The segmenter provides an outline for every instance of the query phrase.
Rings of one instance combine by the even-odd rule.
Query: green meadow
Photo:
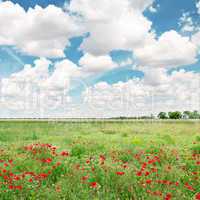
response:
[[[132,121],[128,122],[123,120],[116,122],[103,121],[91,122],[61,122],[45,121],[41,122],[31,121],[4,121],[0,122],[0,199],[6,200],[13,199],[39,199],[94,200],[149,200],[166,199],[164,200],[176,199],[187,200],[200,199],[200,122],[196,121],[177,121],[171,122],[163,121]]]

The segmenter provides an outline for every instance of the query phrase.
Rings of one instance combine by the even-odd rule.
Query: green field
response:
[[[90,200],[151,200],[163,199],[168,200],[172,199],[187,200],[200,199],[200,122],[147,122],[143,121],[139,122],[134,121],[130,122],[90,122],[86,123],[74,122],[23,122],[5,121],[0,123],[0,199],[35,199],[39,200],[43,199]]]

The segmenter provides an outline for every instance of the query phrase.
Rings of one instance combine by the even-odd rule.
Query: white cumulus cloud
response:
[[[197,1],[196,3],[197,13],[200,14],[200,1]]]
[[[111,57],[107,55],[97,56],[91,55],[93,54],[86,53],[79,61],[80,67],[81,65],[81,70],[83,73],[90,74],[94,74],[99,73],[110,70],[118,66],[115,62],[113,62]]]
[[[199,81],[200,79],[199,74],[191,72],[187,72],[183,70],[174,72],[170,75],[167,75],[166,71],[162,70],[164,71],[159,71],[158,78],[158,82],[155,84],[150,84],[154,76],[155,79],[156,74],[153,76],[153,73],[149,76],[143,79],[133,79],[126,82],[120,82],[110,85],[104,82],[100,82],[94,86],[88,88],[83,94],[84,101],[88,108],[88,113],[92,116],[104,117],[119,116],[138,116],[145,115],[156,114],[161,111],[167,111],[178,110],[182,111],[187,110],[198,110],[200,105],[199,104],[199,86]],[[155,73],[158,71],[153,71]]]
[[[96,0],[73,0],[70,4],[69,9],[74,12],[79,13],[82,17],[85,30],[90,33],[89,37],[85,39],[81,47],[84,51],[90,53],[94,55],[104,55],[108,53],[114,49],[131,49],[131,50],[135,47],[142,45],[149,32],[151,28],[151,23],[143,14],[144,9],[148,7],[152,2],[151,0],[123,0],[125,1],[117,0],[109,0],[111,1],[103,0],[100,1]]]
[[[69,15],[65,12],[63,12],[61,8],[51,5],[45,8],[41,8],[39,5],[34,8],[30,8],[27,12],[20,6],[9,1],[7,1],[0,4],[0,45],[12,45],[17,47],[21,51],[27,54],[42,57],[64,57],[64,49],[69,43],[68,39],[73,36],[77,35],[79,32],[79,26],[75,23],[74,18]]]
[[[196,59],[197,53],[197,46],[193,43],[190,41],[189,37],[184,37],[179,34],[175,31],[164,32],[157,40],[154,39],[143,47],[139,48],[135,50],[135,54],[139,61],[140,65],[154,67],[174,67],[192,64],[196,62],[198,60]]]

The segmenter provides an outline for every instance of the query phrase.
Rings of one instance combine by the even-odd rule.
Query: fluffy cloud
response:
[[[64,57],[64,49],[69,43],[68,39],[73,36],[77,35],[79,32],[79,26],[75,22],[74,18],[64,12],[59,8],[51,5],[46,8],[42,8],[37,5],[34,9],[30,8],[27,12],[20,6],[9,1],[0,3],[0,22],[0,45],[12,45],[17,47],[21,51],[30,55],[38,56],[51,57]]]
[[[131,50],[135,47],[142,45],[149,32],[151,28],[151,23],[148,19],[144,17],[143,12],[152,2],[151,0],[123,0],[125,1],[117,0],[109,0],[111,1],[104,0],[100,1],[88,0],[73,0],[70,4],[69,9],[74,12],[78,13],[82,16],[84,25],[86,32],[90,33],[89,37],[85,39],[81,47],[85,52],[88,52],[94,55],[104,55],[114,49],[122,49]]]
[[[164,33],[157,41],[155,36],[151,31],[152,22],[142,15],[144,10],[152,6],[154,0],[109,0],[111,1],[103,0],[72,0],[66,7],[65,11],[55,6],[51,5],[45,8],[37,6],[26,11],[17,4],[8,1],[0,3],[0,19],[5,19],[0,21],[0,45],[14,45],[23,52],[34,56],[55,57],[60,57],[64,56],[64,49],[69,43],[69,38],[84,33],[89,32],[89,36],[84,39],[81,47],[86,53],[80,62],[84,70],[98,70],[98,64],[93,61],[101,61],[103,70],[106,62],[108,70],[112,64],[107,54],[114,49],[121,49],[133,51],[142,65],[147,64],[151,66],[159,65],[166,66],[175,66],[189,64],[195,62],[195,49],[194,44],[190,43],[189,39],[181,36],[175,31],[171,31]],[[13,27],[11,28],[8,33],[8,27]],[[84,64],[88,64],[87,68]]]
[[[157,8],[156,8],[152,6],[151,7],[150,5],[149,10],[151,13],[156,13],[157,12]]]
[[[182,70],[173,72],[172,74],[168,74],[165,68],[143,68],[145,75],[143,79],[135,78],[125,82],[120,82],[110,85],[105,82],[96,83],[96,85],[85,88],[78,102],[74,102],[68,93],[71,88],[71,80],[81,81],[81,72],[80,68],[68,60],[64,60],[55,64],[53,72],[49,73],[49,67],[52,63],[44,57],[35,61],[34,66],[26,65],[23,70],[8,77],[1,80],[0,100],[1,116],[6,117],[3,111],[7,109],[6,116],[25,117],[92,117],[127,116],[144,115],[152,113],[156,113],[162,110],[166,111],[173,110],[189,110],[198,109],[199,95],[197,91],[199,91],[199,74]]]
[[[181,26],[181,31],[184,32],[193,32],[195,29],[195,25],[194,25],[192,17],[191,17],[189,12],[185,12],[187,13],[183,13],[181,17],[179,22],[179,26]]]
[[[80,71],[76,65],[70,61],[66,59],[62,61],[55,64],[54,69],[55,67],[53,74],[47,79],[41,83],[41,86],[45,89],[56,91],[61,91],[61,93],[64,89],[66,91],[70,89],[70,79],[76,78],[80,77]]]
[[[153,39],[147,43],[144,47],[136,49],[134,52],[139,61],[139,64],[143,66],[158,67],[175,67],[183,65],[188,65],[196,62],[198,60],[196,59],[197,53],[197,49],[196,45],[192,43],[188,37],[183,37],[175,31],[170,31],[164,33],[160,36],[158,40]]]
[[[70,101],[70,97],[68,96],[68,92],[70,88],[71,80],[80,76],[79,71],[77,66],[70,61],[66,59],[60,62],[56,63],[54,67],[54,71],[50,73],[49,68],[50,64],[52,64],[50,61],[44,58],[40,58],[34,62],[34,66],[29,65],[25,65],[23,70],[16,73],[7,78],[2,78],[0,86],[1,86],[0,95],[0,107],[2,110],[5,109],[12,111],[22,112],[21,115],[31,113],[32,116],[41,114],[41,110],[48,110],[52,114],[56,110],[61,109],[61,113],[64,108]]]
[[[200,14],[200,1],[197,1],[196,3],[197,13]]]
[[[91,54],[87,53],[80,59],[79,63],[81,67],[82,72],[88,74],[94,74],[99,73],[110,70],[118,66],[117,65],[117,64],[113,62],[111,57],[107,55],[103,56],[95,56]]]
[[[130,0],[131,4],[133,8],[140,11],[141,12],[142,12],[146,9],[148,8],[153,4],[154,0]]]
[[[199,108],[199,94],[196,92],[199,91],[199,75],[192,72],[186,72],[183,70],[175,72],[174,71],[171,75],[167,75],[164,70],[159,72],[162,78],[159,78],[159,84],[148,84],[153,82],[150,77],[143,79],[133,79],[126,82],[121,82],[111,85],[104,82],[99,83],[92,87],[88,88],[83,94],[84,101],[86,105],[88,105],[90,115],[101,117],[116,116],[135,116],[148,115],[151,113],[156,114],[162,110],[164,111],[177,110],[193,110]]]
[[[192,36],[192,41],[199,49],[200,47],[200,31],[196,33]]]
[[[155,67],[175,67],[183,65],[193,64],[196,60],[197,50],[196,45],[191,42],[189,38],[181,36],[180,34],[173,30],[163,33],[157,40],[157,36],[153,32],[151,28],[152,23],[148,19],[144,17],[143,12],[146,8],[151,8],[153,1],[151,0],[127,0],[123,1],[117,0],[106,1],[106,0],[101,1],[83,0],[72,0],[69,6],[69,10],[70,10],[81,15],[85,29],[90,33],[88,37],[87,36],[81,46],[84,51],[96,56],[108,54],[112,49],[120,49],[133,51],[140,65]],[[184,16],[180,19],[183,21],[187,20],[187,26],[185,29],[191,29],[192,25],[192,21],[186,16]]]

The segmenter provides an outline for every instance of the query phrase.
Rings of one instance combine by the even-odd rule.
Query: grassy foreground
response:
[[[188,200],[200,200],[200,123],[194,122],[168,122],[163,123],[159,122],[118,122],[114,123],[108,122],[70,123],[58,122],[0,122],[0,200],[18,199],[43,199],[54,200],[58,199],[75,200],[153,200],[161,199],[168,200],[173,199]]]

